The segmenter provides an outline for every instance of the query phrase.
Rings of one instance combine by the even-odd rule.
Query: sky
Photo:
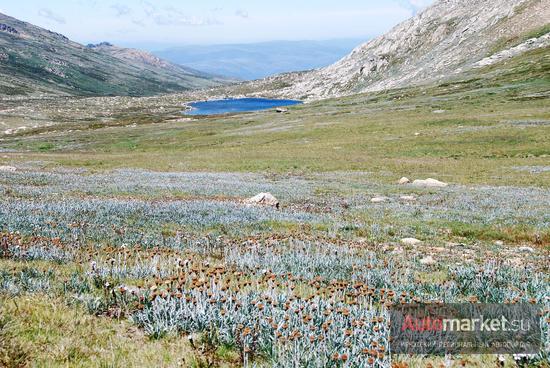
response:
[[[366,38],[381,34],[400,22],[408,18],[430,4],[433,0],[282,0],[275,1],[255,0],[66,0],[21,0],[0,2],[0,12],[48,29],[61,33],[78,42],[89,43],[108,41],[122,46],[149,45],[172,45],[246,43],[277,40],[323,40],[345,38]]]

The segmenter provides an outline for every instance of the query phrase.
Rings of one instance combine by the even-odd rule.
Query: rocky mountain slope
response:
[[[106,43],[87,47],[72,41],[60,34],[35,26],[0,13],[0,95],[122,95],[139,96],[182,91],[221,85],[227,82],[226,80],[167,62],[143,51],[119,48]]]
[[[306,99],[314,99],[347,95],[363,92],[382,90],[420,84],[448,79],[472,68],[489,63],[536,48],[548,48],[550,44],[548,34],[550,30],[550,0],[440,0],[416,16],[396,26],[388,33],[359,46],[349,55],[329,67],[307,72],[286,74],[255,82],[247,87],[260,91],[269,91],[272,95]]]

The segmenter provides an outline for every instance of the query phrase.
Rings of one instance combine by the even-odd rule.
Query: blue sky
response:
[[[132,45],[152,43],[172,45],[183,44],[207,44],[252,42],[276,40],[319,40],[343,38],[361,38],[380,34],[430,4],[433,0],[282,0],[275,1],[255,0],[183,0],[74,0],[70,1],[54,0],[21,0],[0,2],[0,12],[64,34],[74,40],[82,43],[108,41],[122,45]]]

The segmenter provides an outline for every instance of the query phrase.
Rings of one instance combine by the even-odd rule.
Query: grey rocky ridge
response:
[[[331,66],[307,72],[285,74],[254,82],[254,87],[257,91],[268,89],[273,95],[306,99],[314,99],[343,96],[358,93],[383,90],[445,80],[483,64],[489,63],[486,59],[492,56],[497,60],[532,49],[550,46],[550,40],[547,35],[550,30],[550,0],[439,0],[416,16],[394,27],[390,32],[359,46],[350,54]]]

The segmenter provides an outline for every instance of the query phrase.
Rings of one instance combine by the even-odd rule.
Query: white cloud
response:
[[[115,11],[115,15],[118,17],[121,17],[132,13],[132,11],[128,6],[121,4],[114,4],[110,7]]]
[[[174,15],[167,13],[162,14],[157,14],[153,17],[153,21],[160,26],[203,26],[221,24],[220,21],[213,18],[208,17],[186,16],[180,16]]]
[[[237,11],[236,9],[235,15],[239,17],[247,19],[248,18],[249,18],[249,12],[243,9],[238,9]]]
[[[156,6],[149,2],[144,0],[141,0],[141,3],[144,11],[147,16],[152,16],[157,10]]]
[[[65,24],[66,22],[65,18],[62,17],[62,16],[55,13],[51,10],[47,8],[43,8],[38,11],[38,15],[42,17],[50,20],[59,24]]]
[[[140,27],[145,27],[146,25],[145,21],[142,19],[132,19],[131,23],[132,22],[135,26],[136,25]]]
[[[163,26],[199,26],[218,25],[223,23],[213,16],[204,17],[200,16],[190,16],[185,13],[179,9],[172,7],[167,7],[164,11],[154,10],[151,15],[151,18],[156,25]]]

